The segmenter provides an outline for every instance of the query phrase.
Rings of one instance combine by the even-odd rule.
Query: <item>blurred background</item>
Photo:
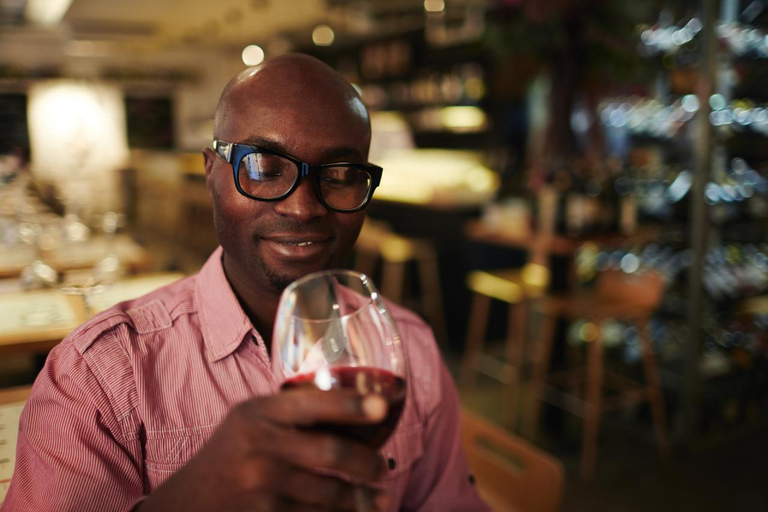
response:
[[[15,392],[31,384],[49,349],[91,314],[196,271],[217,245],[200,150],[211,143],[214,108],[227,80],[245,67],[294,50],[314,55],[338,70],[359,90],[372,115],[373,137],[370,160],[386,169],[350,265],[374,276],[385,296],[415,309],[431,324],[459,387],[465,409],[484,420],[510,446],[524,446],[565,471],[563,483],[554,475],[548,487],[526,487],[555,497],[552,507],[566,511],[765,510],[768,497],[762,471],[768,452],[768,294],[768,0],[175,0],[0,0],[0,387]],[[12,473],[17,394],[0,414],[9,427],[0,430],[0,491]],[[530,469],[517,453],[493,462],[510,482]]]

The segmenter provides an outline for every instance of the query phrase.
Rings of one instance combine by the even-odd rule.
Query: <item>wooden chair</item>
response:
[[[420,288],[420,296],[415,298],[417,303],[415,307],[427,320],[433,329],[438,340],[444,341],[448,338],[444,315],[437,253],[432,243],[428,240],[406,237],[396,233],[385,223],[366,219],[355,246],[355,269],[370,276],[374,274],[379,262],[381,262],[381,291],[384,296],[397,303],[402,304],[406,301],[406,267],[411,262],[416,264]]]
[[[467,287],[473,292],[465,350],[461,361],[460,384],[463,391],[470,393],[475,389],[477,371],[490,376],[504,384],[502,396],[503,419],[506,425],[514,425],[517,411],[517,397],[525,353],[526,327],[529,302],[542,296],[549,284],[549,270],[544,266],[531,262],[520,269],[482,270],[471,271],[467,277]],[[484,347],[492,300],[508,303],[506,340],[503,357],[499,358],[485,352]]]
[[[545,318],[537,345],[531,376],[530,400],[524,420],[524,434],[532,440],[537,430],[541,402],[546,401],[583,418],[584,424],[582,445],[581,474],[587,479],[593,475],[596,462],[600,416],[607,410],[646,401],[650,403],[658,447],[663,458],[669,454],[663,400],[657,363],[648,332],[649,319],[661,301],[664,285],[662,277],[654,272],[631,274],[612,270],[601,273],[598,277],[593,291],[579,292],[542,298],[536,305]],[[607,372],[604,368],[604,348],[602,340],[602,323],[611,317],[634,322],[640,334],[645,384],[640,384],[620,375]],[[588,341],[586,367],[549,376],[549,362],[552,349],[556,320],[562,317],[572,320],[584,318],[590,319],[594,328]],[[611,397],[603,397],[604,385],[619,392]],[[567,388],[572,392],[564,392],[563,387]]]
[[[564,481],[564,470],[560,461],[507,431],[492,424],[466,409],[462,413],[462,442],[469,466],[474,475],[479,494],[495,512],[556,512],[560,506]]]

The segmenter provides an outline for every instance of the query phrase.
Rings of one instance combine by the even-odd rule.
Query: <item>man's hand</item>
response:
[[[138,508],[138,512],[170,511],[201,512],[355,510],[357,488],[362,486],[364,492],[369,493],[380,510],[386,509],[387,497],[369,486],[380,481],[385,471],[384,463],[373,448],[357,441],[310,429],[314,424],[372,424],[384,420],[387,405],[382,397],[375,395],[362,396],[348,391],[325,391],[301,389],[286,391],[274,396],[252,399],[235,407],[209,441],[187,464],[156,489]],[[339,471],[355,480],[359,485],[349,483],[339,478],[319,473],[317,468]]]

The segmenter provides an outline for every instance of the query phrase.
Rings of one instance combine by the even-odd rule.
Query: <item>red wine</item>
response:
[[[331,389],[353,389],[363,394],[370,393],[380,394],[388,403],[388,413],[384,420],[378,424],[360,425],[320,424],[314,428],[357,439],[367,444],[378,448],[388,439],[398,422],[403,410],[406,393],[406,381],[387,370],[370,367],[330,367]],[[298,375],[288,380],[282,385],[282,390],[301,388],[307,386],[315,387],[315,373]]]

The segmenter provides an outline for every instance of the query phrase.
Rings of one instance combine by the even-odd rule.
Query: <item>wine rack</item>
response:
[[[768,229],[768,113],[764,88],[768,64],[768,47],[764,36],[768,22],[768,12],[760,2],[722,0],[718,14],[714,0],[701,2],[701,12],[673,22],[671,10],[661,14],[657,23],[638,27],[640,53],[650,59],[659,59],[661,71],[654,85],[654,97],[627,96],[605,99],[598,112],[606,132],[644,151],[646,159],[628,163],[617,182],[636,196],[641,222],[660,226],[660,243],[591,256],[594,266],[631,264],[661,269],[669,278],[670,288],[653,326],[661,363],[665,369],[665,382],[682,405],[678,418],[687,441],[726,429],[735,429],[768,420],[768,379],[761,377],[768,363]]]

